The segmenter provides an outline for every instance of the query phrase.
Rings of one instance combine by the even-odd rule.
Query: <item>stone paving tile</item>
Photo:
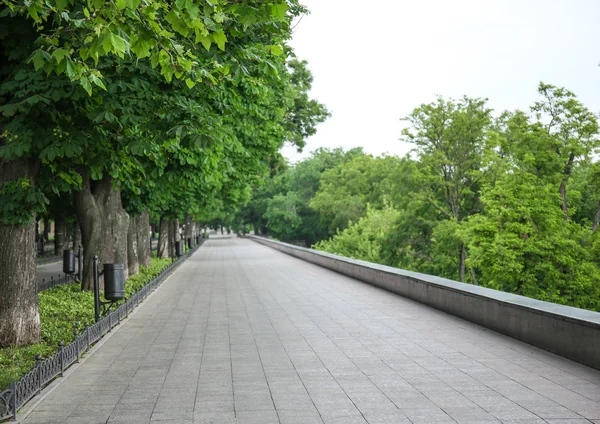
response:
[[[232,238],[210,240],[172,276],[127,322],[116,328],[111,338],[35,408],[23,423],[153,423],[364,424],[408,423],[517,424],[600,423],[600,372],[546,352],[379,289],[298,260],[255,243]]]

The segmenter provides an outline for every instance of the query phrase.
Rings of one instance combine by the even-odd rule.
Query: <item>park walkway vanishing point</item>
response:
[[[23,423],[133,423],[255,423],[259,424],[446,423],[569,423],[600,423],[600,376],[599,372],[377,288],[304,262],[245,239],[210,239],[167,280],[99,349],[43,399],[24,419]]]

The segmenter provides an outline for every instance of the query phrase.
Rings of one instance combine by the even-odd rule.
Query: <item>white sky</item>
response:
[[[540,81],[569,88],[594,112],[600,111],[600,0],[300,0],[312,11],[297,24],[291,44],[300,58],[307,60],[314,77],[312,97],[327,105],[333,117],[318,127],[318,133],[309,139],[302,155],[289,147],[284,148],[283,155],[296,162],[318,147],[364,147],[367,152],[374,154],[388,153],[403,155],[411,148],[398,140],[403,124],[399,119],[421,104],[433,101],[436,94],[456,98],[464,96],[489,98],[489,105],[498,113],[506,109],[526,109],[537,100],[537,86]]]

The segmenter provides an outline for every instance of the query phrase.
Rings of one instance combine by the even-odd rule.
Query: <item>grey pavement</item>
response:
[[[245,239],[226,238],[208,240],[110,338],[56,388],[25,418],[24,423],[215,423],[350,424],[416,423],[600,424],[600,372],[549,353],[385,291],[304,262]]]
[[[44,279],[48,280],[51,277],[57,278],[63,275],[63,265],[62,261],[55,261],[57,262],[46,263],[48,264],[37,265],[37,281],[40,282]]]

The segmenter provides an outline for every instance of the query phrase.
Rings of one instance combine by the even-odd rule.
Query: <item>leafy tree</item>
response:
[[[0,300],[0,344],[27,344],[38,339],[39,327],[35,289],[35,267],[28,252],[33,251],[33,217],[47,201],[36,185],[41,166],[49,167],[62,188],[53,190],[73,191],[86,252],[84,287],[90,287],[91,259],[96,253],[104,261],[127,262],[130,220],[121,200],[124,192],[128,211],[135,215],[156,207],[174,215],[183,213],[182,207],[195,197],[219,189],[224,181],[233,182],[239,174],[259,172],[263,162],[287,139],[298,141],[311,131],[312,115],[300,109],[305,106],[320,114],[324,110],[307,100],[304,84],[294,84],[290,69],[302,69],[299,64],[287,69],[286,60],[292,52],[283,44],[290,35],[290,18],[303,10],[295,1],[271,1],[254,4],[220,1],[195,3],[119,2],[113,4],[52,1],[43,4],[2,0],[0,40],[3,65],[0,76],[0,205],[0,238],[11,241],[6,250],[0,249],[0,290],[9,294]],[[179,181],[173,196],[154,195],[165,178]],[[296,125],[285,124],[283,118],[296,106]],[[100,240],[111,242],[100,247]]]
[[[411,126],[403,131],[403,140],[416,145],[415,152],[418,156],[419,164],[415,171],[415,179],[421,184],[421,188],[416,194],[422,202],[426,202],[440,214],[440,221],[448,220],[455,224],[459,224],[481,210],[480,198],[480,184],[483,177],[482,161],[485,154],[487,131],[491,124],[490,110],[486,108],[484,100],[465,98],[458,101],[439,99],[433,103],[421,105],[405,118]],[[465,281],[465,263],[467,251],[463,243],[458,242],[456,253],[456,277],[461,281]],[[440,242],[445,243],[450,242],[448,246],[457,245],[444,237]]]
[[[313,247],[317,249],[340,255],[373,262],[381,262],[385,241],[389,233],[393,231],[393,227],[398,217],[398,211],[392,206],[387,204],[381,209],[375,209],[367,204],[367,213],[356,222],[344,230],[339,232],[330,239],[318,242]]]
[[[323,172],[320,181],[320,188],[310,203],[310,207],[319,213],[322,221],[327,227],[328,232],[332,234],[339,230],[345,229],[350,223],[355,222],[366,213],[366,205],[370,204],[373,208],[381,209],[387,199],[395,204],[406,199],[402,199],[405,189],[396,183],[403,181],[401,175],[404,170],[406,160],[391,156],[374,157],[371,155],[361,154],[355,156],[351,159]]]

